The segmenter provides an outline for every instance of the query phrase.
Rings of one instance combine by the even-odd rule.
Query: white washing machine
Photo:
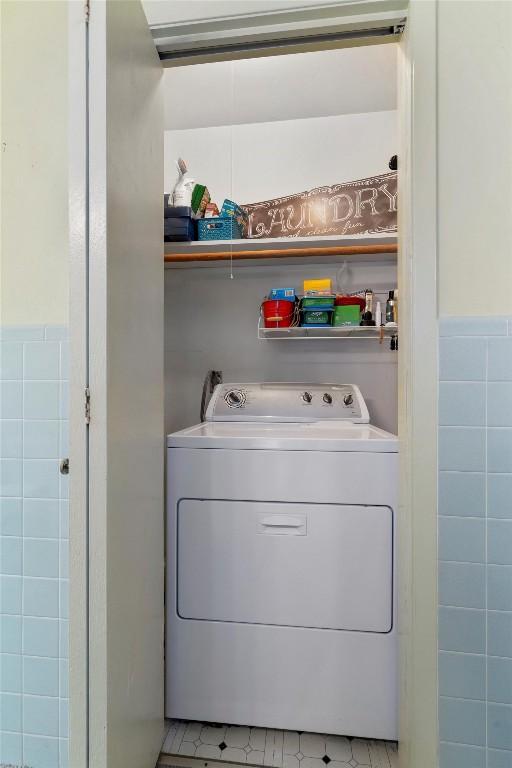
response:
[[[208,407],[206,422],[168,436],[166,687],[166,713],[167,717],[397,740],[397,657],[395,543],[398,473],[398,438],[369,424],[367,408],[358,388],[351,384],[218,384]]]

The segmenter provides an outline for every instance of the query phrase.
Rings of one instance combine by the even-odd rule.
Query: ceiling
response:
[[[397,45],[387,44],[280,56],[170,68],[164,71],[165,103],[165,130],[187,129],[234,124],[275,121],[396,109],[397,74],[396,69]]]

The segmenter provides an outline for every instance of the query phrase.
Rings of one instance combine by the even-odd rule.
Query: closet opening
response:
[[[166,715],[168,726],[161,764],[192,765],[195,760],[295,768],[398,765],[398,676],[397,595],[399,360],[400,285],[398,271],[397,177],[400,172],[397,42],[178,66],[165,70],[165,424],[167,437]]]

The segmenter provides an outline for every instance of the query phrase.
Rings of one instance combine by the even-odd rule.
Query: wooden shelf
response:
[[[397,238],[395,234],[333,236],[294,238],[275,238],[247,239],[223,241],[195,241],[188,243],[165,243],[164,260],[166,266],[199,262],[211,262],[232,260],[297,259],[316,257],[337,257],[361,259],[368,259],[376,256],[397,254]]]

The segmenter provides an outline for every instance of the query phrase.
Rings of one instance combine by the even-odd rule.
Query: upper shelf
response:
[[[364,259],[369,260],[380,254],[397,254],[397,234],[376,234],[378,235],[322,236],[295,238],[290,237],[228,240],[196,241],[185,243],[165,243],[164,254],[165,265],[170,266],[195,262],[212,262],[230,260],[251,260],[260,259],[326,257],[336,256],[345,258]]]

